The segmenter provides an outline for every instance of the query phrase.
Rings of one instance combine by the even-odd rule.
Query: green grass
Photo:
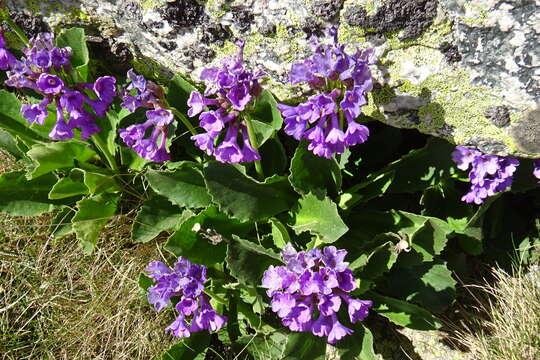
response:
[[[540,359],[540,269],[538,265],[534,265],[527,269],[520,267],[511,275],[500,269],[493,269],[494,283],[480,287],[480,294],[476,295],[479,312],[478,317],[467,330],[460,333],[457,340],[462,345],[469,349],[473,360],[535,360]]]
[[[94,255],[84,256],[72,235],[58,240],[51,239],[48,235],[50,217],[25,218],[0,215],[0,360],[46,359],[150,359],[159,354],[175,342],[174,338],[164,332],[164,328],[173,320],[172,313],[157,313],[146,302],[138,287],[137,278],[148,262],[162,258],[156,242],[136,245],[131,244],[129,238],[130,222],[127,217],[116,217],[103,233]],[[0,159],[0,172],[12,170],[16,165],[3,155]]]

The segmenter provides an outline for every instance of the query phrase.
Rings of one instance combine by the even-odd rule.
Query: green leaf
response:
[[[84,182],[90,194],[95,194],[103,192],[113,192],[120,191],[118,184],[115,180],[114,174],[105,172],[98,172],[84,171]]]
[[[410,237],[430,219],[440,225],[445,226],[443,221],[437,218],[419,215],[403,211],[396,210],[386,211],[376,211],[369,209],[355,209],[349,216],[347,221],[351,229],[347,237],[352,237],[356,240],[348,244],[353,247],[360,246],[363,242],[367,242],[379,234],[389,232],[400,233]]]
[[[22,117],[20,111],[21,103],[14,94],[0,89],[0,127],[9,133],[13,136],[18,136],[26,142],[30,144],[42,141],[46,138],[29,128],[27,120]]]
[[[261,160],[263,168],[263,171],[266,176],[277,175],[283,174],[286,170],[288,162],[288,159],[284,148],[282,144],[276,136],[275,138],[270,138],[263,146],[259,148],[259,152],[261,155]]]
[[[277,219],[272,217],[269,221],[272,226],[272,235],[273,241],[275,246],[281,249],[286,246],[286,244],[291,242],[291,240],[287,230],[286,226]]]
[[[231,238],[233,233],[242,236],[248,233],[251,227],[249,224],[240,222],[225,215],[212,206],[199,213],[198,215],[193,215],[182,222],[178,230],[170,236],[165,245],[166,250],[177,256],[183,256],[192,262],[207,265],[212,265],[221,261],[225,258],[226,246],[226,240]]]
[[[341,188],[342,178],[340,169],[336,161],[317,156],[307,149],[306,143],[302,142],[297,148],[291,161],[289,181],[295,190],[301,194],[306,194],[310,192],[315,192],[325,194],[337,194]]]
[[[30,179],[36,178],[40,176],[62,168],[67,168],[76,166],[76,163],[85,163],[96,155],[96,153],[86,145],[79,143],[67,141],[63,142],[54,142],[41,145],[35,145],[29,150],[27,154],[34,162],[34,167],[29,172],[27,176]]]
[[[435,330],[441,328],[443,325],[439,319],[426,310],[416,305],[390,297],[380,295],[373,292],[366,293],[366,297],[373,301],[374,305],[372,309],[380,315],[384,316],[397,325],[419,330]]]
[[[192,360],[196,359],[203,360],[205,355],[206,349],[210,344],[210,336],[207,331],[193,332],[190,337],[177,344],[174,345],[162,354],[161,360]]]
[[[117,129],[120,119],[116,111],[110,108],[105,117],[97,117],[96,123],[102,130],[98,133],[92,136],[99,138],[101,142],[105,144],[108,151],[114,159],[118,149],[118,145],[116,143]]]
[[[404,298],[408,301],[416,303],[429,310],[437,313],[442,312],[451,304],[455,297],[456,293],[456,281],[452,278],[452,274],[443,262],[438,261],[436,262],[431,262],[407,268],[395,267],[391,271],[386,277],[386,284],[383,288],[387,294],[398,297]]]
[[[409,266],[418,264],[422,262],[430,262],[434,260],[436,255],[440,255],[447,243],[449,234],[454,230],[444,221],[434,218],[428,218],[425,222],[419,229],[415,231],[410,240],[411,251],[407,253],[403,253],[400,257],[400,265]]]
[[[282,359],[287,341],[287,335],[281,332],[275,331],[269,334],[259,333],[256,335],[248,335],[240,338],[238,342],[242,344],[246,344],[249,353],[256,360]]]
[[[324,360],[326,352],[326,339],[317,337],[309,332],[294,332],[289,335],[283,358],[289,360]]]
[[[143,170],[146,164],[150,163],[150,161],[140,157],[130,148],[122,146],[119,149],[121,161],[122,164],[130,169],[138,171]]]
[[[59,47],[71,47],[73,54],[70,60],[72,65],[85,82],[88,77],[89,52],[86,44],[84,28],[71,28],[69,29],[63,29],[56,38],[56,45]]]
[[[378,360],[379,358],[376,354],[373,347],[373,336],[369,329],[360,323],[356,323],[351,327],[354,332],[351,336],[348,336],[338,342],[335,346],[340,360]]]
[[[87,186],[83,183],[83,171],[79,169],[73,169],[69,176],[59,179],[57,183],[53,186],[48,195],[50,199],[60,199],[67,198],[79,195],[84,195],[88,194],[88,190]]]
[[[104,193],[88,198],[82,200],[77,203],[77,212],[72,220],[75,233],[77,238],[80,242],[84,252],[89,255],[93,250],[98,240],[101,231],[111,218],[115,214],[119,197],[118,195],[108,194]]]
[[[49,174],[37,179],[27,180],[22,171],[15,171],[0,175],[0,211],[15,216],[35,216],[52,211],[61,205],[58,201],[50,200],[47,195],[57,181],[56,176]]]
[[[394,179],[394,171],[390,171],[374,176],[369,176],[366,181],[356,185],[340,196],[339,205],[342,209],[349,209],[359,203],[364,203],[374,198],[384,195]]]
[[[380,173],[394,173],[393,181],[387,190],[388,193],[410,193],[422,190],[430,186],[438,184],[441,180],[450,178],[456,172],[454,163],[451,158],[451,154],[454,149],[454,145],[444,140],[435,138],[431,138],[424,148],[412,151],[408,154],[384,168]]]
[[[72,233],[73,231],[72,220],[75,214],[75,210],[70,207],[66,207],[61,208],[63,209],[54,217],[50,226],[50,231],[56,240],[57,239]]]
[[[157,195],[154,195],[144,202],[133,222],[131,236],[133,242],[137,243],[150,241],[164,231],[169,231],[174,229],[189,216],[187,212],[183,213],[179,207],[172,204],[165,198]]]
[[[242,239],[234,235],[227,246],[227,256],[226,260],[231,273],[235,277],[242,283],[256,286],[260,285],[263,273],[271,265],[282,265],[281,257],[272,251],[250,241]]]
[[[222,211],[234,217],[243,221],[251,220],[254,221],[270,217],[284,211],[288,210],[294,203],[296,197],[285,177],[274,176],[266,179],[263,184],[247,176],[230,164],[225,164],[213,161],[206,164],[203,172],[206,185],[214,203],[216,203]]]
[[[349,267],[352,270],[359,268],[358,275],[359,279],[375,279],[379,277],[390,270],[397,260],[398,254],[395,249],[395,245],[400,239],[396,234],[390,233],[384,233],[376,236],[369,244],[370,251],[362,251],[361,256],[351,263]]]
[[[211,203],[211,199],[206,188],[201,171],[195,163],[187,162],[182,162],[177,168],[172,171],[165,171],[147,170],[146,176],[151,188],[157,193],[167,198],[173,203],[182,207],[195,208],[208,207]]]
[[[138,282],[139,288],[142,290],[143,294],[146,294],[150,286],[154,285],[154,284],[153,280],[144,273],[141,272],[139,275]]]
[[[175,75],[169,83],[168,88],[167,99],[170,105],[174,106],[177,109],[183,114],[187,114],[189,107],[187,103],[192,91],[198,91],[192,84],[179,75]]]
[[[20,149],[16,138],[8,132],[0,129],[0,148],[4,150],[18,160],[24,157],[24,153]]]
[[[254,111],[251,115],[252,117],[254,130],[256,135],[259,146],[262,146],[273,134],[281,129],[283,123],[283,119],[280,112],[277,107],[277,103],[270,91],[264,90],[258,98]]]
[[[299,200],[299,204],[298,209],[294,211],[294,217],[292,225],[293,230],[298,234],[308,231],[312,234],[317,236],[324,243],[331,243],[337,240],[348,231],[348,228],[342,220],[338,213],[336,204],[326,197],[321,200],[315,195],[310,193]]]

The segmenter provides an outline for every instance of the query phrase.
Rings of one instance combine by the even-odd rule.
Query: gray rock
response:
[[[486,108],[484,114],[495,126],[502,127],[507,126],[510,122],[510,117],[508,109],[506,106],[494,106]]]
[[[531,112],[540,102],[540,49],[538,45],[540,33],[540,0],[342,0],[336,1],[320,0],[83,0],[7,0],[9,8],[20,13],[42,15],[48,25],[83,25],[89,33],[99,37],[111,48],[123,48],[122,55],[133,54],[133,65],[138,72],[168,80],[176,71],[197,81],[203,67],[219,64],[220,59],[235,52],[234,39],[241,38],[247,40],[245,52],[249,66],[263,68],[269,76],[268,85],[281,100],[295,99],[305,95],[307,88],[287,84],[289,66],[311,53],[308,40],[311,35],[321,36],[330,24],[339,24],[340,39],[348,44],[347,49],[353,52],[355,47],[375,47],[380,60],[372,69],[378,85],[369,98],[369,104],[363,109],[367,115],[393,126],[418,129],[422,132],[445,138],[457,144],[475,144],[486,151],[501,155],[510,154],[534,158],[540,157],[538,123],[531,120]],[[499,115],[491,112],[501,106],[508,110]]]

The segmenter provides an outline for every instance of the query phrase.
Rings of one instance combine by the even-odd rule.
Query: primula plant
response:
[[[369,135],[369,129],[357,122],[362,106],[367,104],[367,93],[374,87],[369,66],[374,64],[374,54],[373,49],[359,50],[352,56],[346,53],[344,44],[339,44],[337,28],[332,27],[329,32],[333,39],[333,45],[321,45],[316,38],[312,38],[312,46],[315,54],[301,63],[294,64],[291,69],[290,80],[292,84],[307,83],[311,89],[317,90],[317,94],[311,97],[307,101],[295,106],[280,104],[279,108],[285,119],[285,132],[297,140],[305,139],[309,142],[308,149],[317,155],[331,159],[334,154],[344,154],[345,148],[365,142]]]
[[[133,244],[154,241],[165,250],[162,260],[150,263],[137,279],[146,300],[170,324],[162,330],[179,341],[162,356],[167,359],[195,358],[226,349],[234,356],[251,359],[324,359],[328,347],[342,359],[376,359],[378,350],[373,331],[381,320],[418,330],[435,330],[443,325],[437,317],[455,302],[457,273],[461,277],[467,257],[491,252],[510,238],[533,242],[536,230],[531,221],[509,229],[517,215],[503,212],[515,198],[524,203],[518,210],[538,206],[539,161],[489,155],[414,132],[385,126],[362,113],[362,107],[372,101],[374,50],[345,51],[347,44],[339,44],[336,27],[329,30],[329,39],[311,39],[313,55],[291,67],[290,81],[310,94],[296,103],[276,102],[261,70],[249,68],[243,41],[237,41],[238,53],[222,60],[218,67],[207,66],[201,75],[202,84],[192,83],[179,76],[162,83],[133,69],[124,74],[98,73],[91,64],[82,29],[71,28],[54,35],[45,32],[29,40],[17,29],[18,41],[11,32],[0,38],[0,69],[4,70],[4,89],[0,91],[0,147],[17,159],[21,169],[0,175],[0,211],[21,217],[52,213],[51,236],[56,238],[74,233],[87,255],[98,245],[101,230],[115,216],[130,220]]]

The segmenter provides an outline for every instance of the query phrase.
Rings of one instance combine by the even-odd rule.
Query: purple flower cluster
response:
[[[39,104],[22,104],[21,109],[22,115],[31,123],[44,124],[49,113],[47,107],[50,103],[55,103],[56,109],[56,123],[49,135],[53,139],[62,140],[74,137],[74,129],[80,129],[83,141],[101,130],[95,123],[95,117],[86,109],[85,104],[91,108],[96,116],[104,117],[116,93],[115,78],[108,76],[98,78],[94,83],[77,83],[71,78],[72,68],[70,61],[72,54],[71,48],[58,48],[54,46],[52,33],[41,33],[30,40],[29,46],[23,49],[24,56],[19,60],[14,59],[9,60],[9,56],[5,55],[6,60],[0,67],[6,64],[9,68],[7,75],[6,85],[18,88],[29,88],[44,96]],[[73,88],[68,87],[67,83],[75,83]]]
[[[200,125],[206,132],[191,137],[195,142],[196,146],[221,162],[231,163],[248,162],[260,160],[260,155],[254,148],[249,139],[246,121],[241,115],[254,101],[262,92],[262,88],[259,83],[259,79],[265,75],[261,72],[251,72],[246,69],[243,60],[243,53],[244,41],[238,41],[239,51],[236,57],[229,57],[224,60],[221,68],[205,68],[201,74],[201,80],[205,81],[206,87],[204,94],[194,91],[187,102],[190,107],[188,114],[191,118],[199,114]]]
[[[209,299],[203,292],[206,280],[206,266],[193,264],[180,256],[172,269],[160,261],[151,262],[145,270],[156,284],[148,288],[148,300],[155,308],[157,312],[169,306],[170,297],[181,297],[175,307],[179,314],[175,321],[164,330],[179,338],[190,337],[190,333],[205,330],[215,331],[221,328],[228,318],[218,314],[209,303]]]
[[[122,90],[121,96],[123,101],[121,106],[133,112],[140,107],[151,109],[146,112],[147,121],[141,124],[132,125],[124,129],[119,129],[119,135],[127,146],[131,148],[141,157],[150,161],[159,162],[170,160],[170,156],[166,149],[169,126],[173,121],[174,117],[171,111],[166,109],[167,104],[164,98],[164,91],[160,86],[151,81],[146,80],[143,75],[138,75],[131,69],[127,74],[130,84]],[[148,131],[150,136],[146,136]]]
[[[313,38],[314,54],[303,62],[294,64],[291,69],[290,78],[292,84],[308,83],[311,88],[321,92],[295,107],[281,104],[278,107],[285,119],[285,132],[298,140],[304,139],[309,142],[308,149],[318,156],[325,157],[331,159],[334,154],[340,154],[344,152],[345,148],[365,142],[369,135],[369,128],[354,121],[361,114],[361,107],[367,103],[366,94],[374,87],[369,66],[374,63],[373,57],[374,49],[359,50],[352,56],[345,53],[345,45],[339,44],[337,37],[337,29],[333,26],[329,32],[333,39],[333,45],[323,45]]]
[[[452,154],[452,160],[456,163],[458,168],[465,171],[470,167],[469,178],[471,185],[470,191],[460,199],[468,203],[482,204],[484,200],[488,197],[504,191],[511,186],[514,172],[519,164],[517,159],[510,157],[504,157],[493,155],[487,155],[475,149],[468,148],[463,146],[457,146],[455,151]]]
[[[0,29],[0,70],[8,70],[15,63],[16,59],[7,48],[6,46],[7,46],[5,39]]]
[[[534,162],[534,164],[533,175],[538,179],[540,184],[540,159],[536,159]]]
[[[263,275],[262,286],[268,289],[267,293],[272,299],[271,303],[272,309],[282,319],[282,323],[294,332],[310,331],[315,335],[321,337],[327,337],[327,342],[333,344],[354,331],[338,322],[337,314],[343,301],[347,304],[349,318],[352,323],[361,321],[368,315],[369,309],[372,305],[372,301],[352,299],[347,293],[356,289],[356,283],[351,270],[347,268],[349,263],[343,261],[348,251],[336,249],[333,245],[322,249],[313,249],[307,252],[297,252],[290,243],[283,249],[281,254],[286,266],[270,266]]]

